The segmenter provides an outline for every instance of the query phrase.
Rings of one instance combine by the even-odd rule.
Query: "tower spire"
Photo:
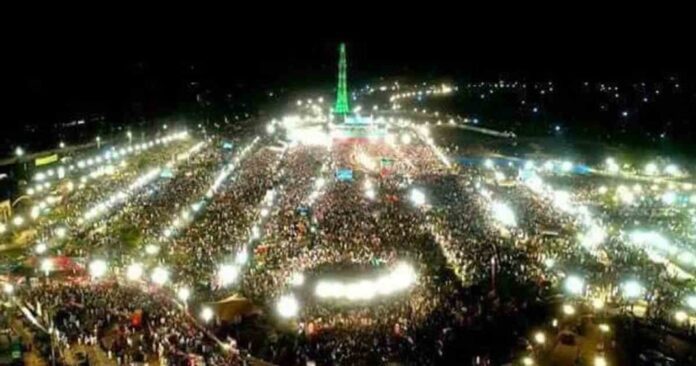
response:
[[[347,83],[347,66],[345,44],[341,43],[339,47],[338,80],[336,100],[334,110],[336,114],[343,116],[347,115],[350,111],[348,102]]]

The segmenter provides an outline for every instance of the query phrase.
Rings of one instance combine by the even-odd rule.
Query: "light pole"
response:
[[[22,147],[18,146],[15,150],[15,154],[18,160],[18,161],[23,163],[23,167],[25,174],[27,169],[26,161],[22,161],[24,160],[22,159],[25,153]]]

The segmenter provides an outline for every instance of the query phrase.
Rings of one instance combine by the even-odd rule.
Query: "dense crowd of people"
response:
[[[476,167],[445,166],[429,146],[416,142],[407,145],[335,143],[330,147],[294,145],[271,146],[266,140],[237,162],[214,141],[175,168],[174,178],[154,180],[112,214],[75,232],[67,254],[88,257],[105,249],[122,257],[122,264],[136,258],[146,244],[158,243],[162,252],[147,263],[169,267],[172,283],[192,287],[191,308],[238,293],[246,297],[261,311],[229,323],[212,322],[204,329],[172,300],[173,294],[163,289],[134,287],[109,282],[68,284],[49,280],[20,294],[27,304],[40,302],[50,309],[64,346],[73,343],[98,344],[122,363],[155,358],[179,365],[196,353],[209,364],[241,362],[234,347],[222,349],[212,336],[234,339],[240,348],[275,363],[364,364],[399,362],[408,364],[471,363],[477,356],[484,364],[508,362],[519,350],[517,346],[532,324],[545,321],[549,314],[544,304],[568,270],[579,271],[592,286],[609,290],[604,300],[620,302],[617,286],[627,275],[640,275],[651,301],[650,316],[662,316],[684,293],[671,293],[664,287],[665,269],[615,233],[609,233],[598,251],[580,249],[578,237],[586,228],[581,220],[562,210],[521,183],[501,184]],[[355,302],[316,298],[312,286],[320,279],[347,273],[362,278],[384,272],[402,261],[414,266],[418,279],[410,288],[387,297]],[[87,187],[66,202],[65,213],[78,212],[63,221],[70,226],[90,203],[100,200],[138,176],[127,169],[100,187]],[[234,161],[236,167],[212,197],[207,197],[204,210],[170,237],[162,238],[162,232],[171,219],[205,193],[224,164]],[[296,293],[302,306],[296,318],[289,323],[275,316],[275,301],[283,294]],[[507,203],[518,217],[516,227],[505,227],[491,218],[490,195]],[[142,236],[130,253],[120,246],[117,229],[124,224],[137,228]],[[217,272],[221,263],[237,263],[240,270],[232,284],[221,285]],[[631,217],[605,209],[598,219],[627,226]],[[152,155],[154,165],[166,163],[175,149],[167,147]],[[427,202],[422,206],[412,203],[409,196],[414,187],[426,192]],[[573,196],[574,201],[589,202],[589,188]],[[343,180],[335,175],[339,169],[350,169],[353,177]],[[275,195],[270,208],[261,208],[271,193]],[[299,273],[305,277],[304,283],[291,283]],[[244,249],[250,259],[235,262]]]
[[[53,282],[29,289],[21,295],[24,304],[41,304],[42,312],[48,314],[58,332],[58,349],[69,349],[70,345],[81,344],[99,347],[119,365],[150,362],[153,358],[170,365],[183,365],[190,364],[192,354],[202,357],[207,364],[235,364],[238,360],[238,355],[234,353],[233,349],[220,351],[223,346],[217,343],[207,334],[205,329],[201,327],[174,303],[169,295],[157,289],[125,286],[117,283],[65,283]]]

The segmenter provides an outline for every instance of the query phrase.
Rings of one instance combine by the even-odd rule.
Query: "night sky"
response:
[[[26,138],[28,125],[48,126],[94,115],[103,115],[111,123],[125,124],[165,116],[184,108],[200,90],[214,103],[237,101],[253,104],[255,95],[283,87],[287,90],[307,90],[332,87],[335,79],[336,44],[343,40],[348,42],[349,64],[349,82],[354,85],[383,76],[405,77],[422,80],[434,77],[458,81],[510,79],[537,80],[581,80],[592,77],[597,80],[634,81],[659,78],[677,73],[685,80],[691,80],[692,58],[689,54],[690,42],[683,41],[686,34],[666,29],[647,31],[648,27],[625,26],[576,28],[566,33],[554,31],[559,23],[518,24],[496,33],[496,21],[489,25],[484,22],[472,23],[463,20],[457,23],[402,27],[385,25],[382,29],[355,27],[349,31],[329,32],[318,26],[294,34],[269,30],[268,34],[254,34],[254,30],[243,27],[194,32],[184,26],[156,29],[153,33],[120,29],[110,32],[77,28],[64,33],[58,28],[28,39],[14,39],[7,45],[8,73],[3,87],[8,91],[6,118],[13,123],[7,126],[7,137]]]

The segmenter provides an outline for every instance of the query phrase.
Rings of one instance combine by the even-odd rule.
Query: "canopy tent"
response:
[[[213,302],[206,304],[212,308],[220,319],[224,321],[228,321],[233,319],[238,316],[246,316],[260,312],[252,303],[250,300],[238,294],[234,294],[226,298],[215,302]]]

